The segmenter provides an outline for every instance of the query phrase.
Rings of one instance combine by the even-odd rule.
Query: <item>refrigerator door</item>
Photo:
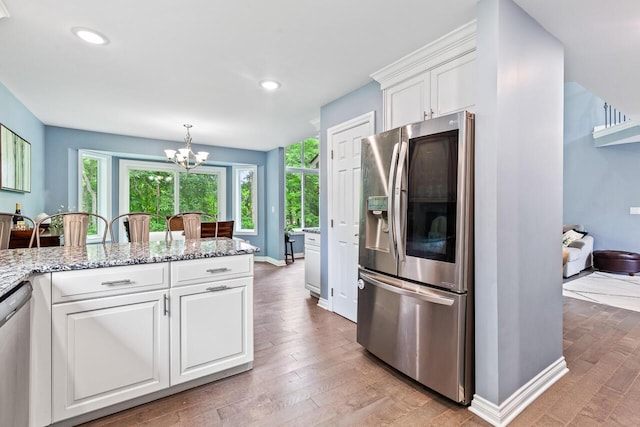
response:
[[[461,293],[468,291],[471,275],[473,200],[472,196],[473,152],[473,116],[466,113],[458,113],[406,126],[404,130],[403,141],[395,183],[396,206],[398,211],[394,219],[402,235],[398,247],[399,257],[398,276]]]
[[[469,362],[471,357],[470,344],[466,326],[467,295],[448,292],[366,271],[360,269],[359,276],[357,341],[374,355],[415,380],[457,402],[468,404],[471,398],[472,369]]]
[[[396,235],[392,226],[394,222],[393,200],[394,182],[398,165],[402,129],[398,128],[363,139],[361,147],[362,178],[359,241],[359,265],[365,268],[390,274],[397,275],[397,266]]]

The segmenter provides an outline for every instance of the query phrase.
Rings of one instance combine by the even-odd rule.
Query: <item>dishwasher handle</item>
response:
[[[17,289],[4,298],[0,303],[0,328],[24,305],[30,300],[32,292],[32,287],[30,281],[24,281],[15,288]]]

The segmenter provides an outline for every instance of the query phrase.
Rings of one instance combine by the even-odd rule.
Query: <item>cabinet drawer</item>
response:
[[[171,286],[173,287],[221,280],[222,279],[251,276],[253,273],[253,255],[239,255],[192,260],[188,260],[171,262]]]
[[[305,233],[305,246],[317,246],[319,247],[321,243],[321,236],[320,234],[312,233]]]
[[[169,284],[168,263],[153,263],[128,266],[102,268],[63,272],[53,272],[52,277],[52,302],[57,303],[92,298],[168,288]]]

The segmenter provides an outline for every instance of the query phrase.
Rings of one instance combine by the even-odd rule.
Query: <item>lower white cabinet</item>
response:
[[[320,251],[321,235],[314,233],[305,233],[305,288],[311,291],[311,293],[319,298],[321,290],[320,277],[321,262]]]
[[[251,277],[191,285],[171,289],[171,385],[177,384],[222,371],[252,361],[253,357],[252,314]]]
[[[172,386],[205,377],[210,378],[194,381],[194,385],[251,369],[253,359],[253,255],[233,256],[62,272],[34,275],[33,318],[31,373],[30,426],[42,426],[69,419],[116,404],[120,410],[131,400],[151,393],[170,394]]]
[[[76,301],[67,303],[54,304],[52,310],[52,391],[53,421],[59,421],[113,404],[169,387],[169,316],[165,307],[168,290],[164,290]]]

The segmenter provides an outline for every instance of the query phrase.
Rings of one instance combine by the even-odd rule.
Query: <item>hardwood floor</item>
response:
[[[296,426],[319,425],[323,426],[378,425],[407,426],[488,426],[482,419],[391,369],[361,348],[355,341],[356,325],[341,317],[317,307],[317,301],[303,288],[304,260],[297,261],[285,267],[275,267],[265,263],[255,263],[255,361],[253,370],[91,422],[86,426],[125,426],[138,425],[161,426]],[[582,426],[589,425],[640,426],[640,313],[564,298],[564,352],[570,371],[512,422],[511,426]]]

